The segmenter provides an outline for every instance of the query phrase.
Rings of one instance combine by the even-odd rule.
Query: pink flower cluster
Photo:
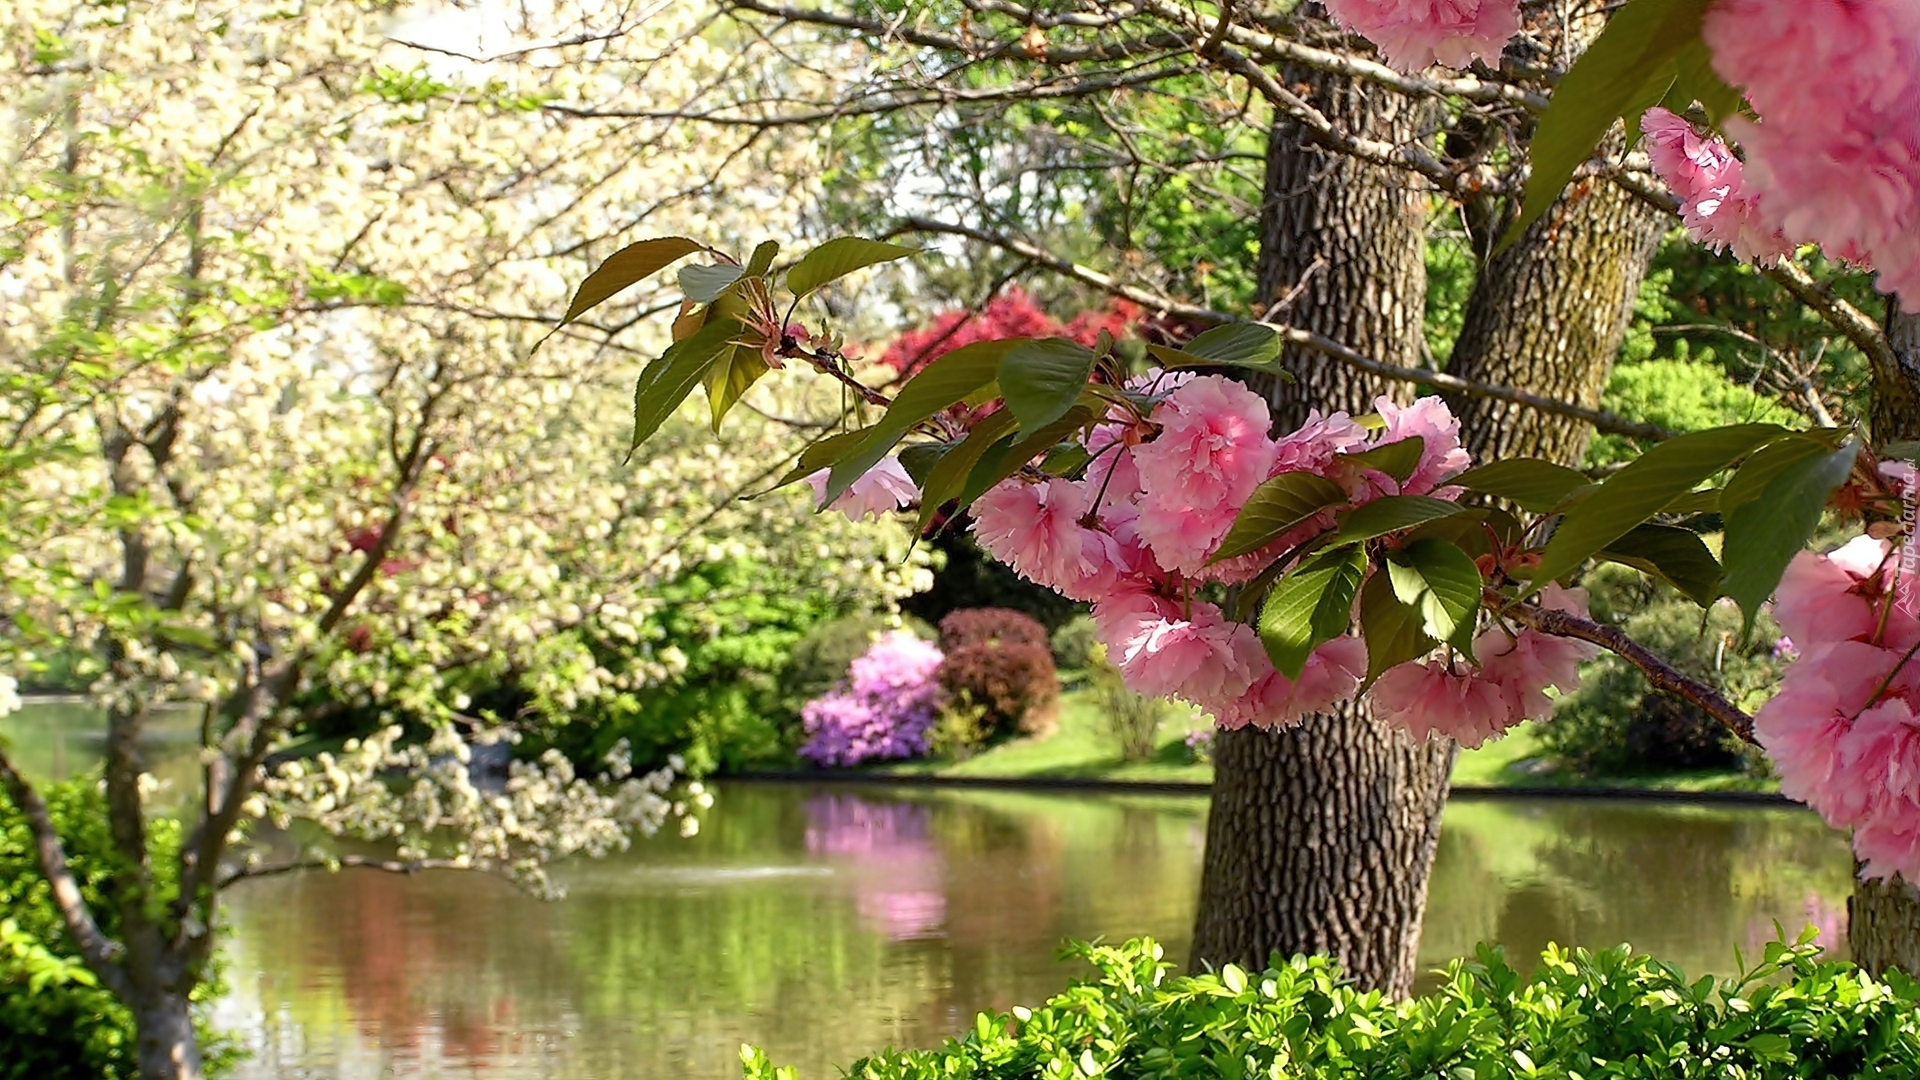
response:
[[[1920,883],[1920,656],[1920,622],[1894,602],[1897,557],[1886,541],[1861,536],[1828,555],[1801,553],[1789,566],[1774,597],[1773,614],[1802,655],[1788,670],[1777,693],[1755,715],[1756,735],[1780,771],[1782,792],[1813,807],[1835,828],[1852,828],[1854,848],[1868,877],[1883,878],[1896,874]]]
[[[1382,422],[1375,434],[1344,413],[1313,414],[1301,428],[1275,440],[1264,400],[1237,382],[1220,376],[1155,374],[1130,382],[1130,389],[1160,396],[1143,421],[1115,410],[1086,440],[1093,459],[1081,480],[1011,478],[985,493],[972,507],[975,535],[986,550],[1028,579],[1090,604],[1097,633],[1129,688],[1151,697],[1179,697],[1211,712],[1222,726],[1285,727],[1357,692],[1366,670],[1366,646],[1356,638],[1340,637],[1317,648],[1296,681],[1276,672],[1254,630],[1191,594],[1196,584],[1245,582],[1299,543],[1334,526],[1333,508],[1321,513],[1252,555],[1215,562],[1212,557],[1257,486],[1283,472],[1309,472],[1336,482],[1354,505],[1387,495],[1449,493],[1440,486],[1470,463],[1458,440],[1458,423],[1438,398],[1425,398],[1403,409],[1384,397],[1376,402]],[[1423,439],[1421,458],[1404,483],[1350,455],[1413,436]]]
[[[1769,265],[1792,250],[1792,246],[1760,209],[1759,200],[1743,183],[1743,163],[1722,140],[1698,133],[1690,123],[1666,109],[1655,107],[1644,113],[1641,123],[1654,169],[1681,202],[1682,221],[1693,238],[1716,251],[1731,250],[1737,258]]]
[[[1596,656],[1599,649],[1580,641],[1543,634],[1526,627],[1513,632],[1496,625],[1477,636],[1473,649],[1478,668],[1444,658],[1399,665],[1385,672],[1370,690],[1377,714],[1419,738],[1437,734],[1454,738],[1466,747],[1476,747],[1522,721],[1550,719],[1552,703],[1548,688],[1570,691],[1578,685],[1580,663]],[[1541,606],[1588,617],[1586,592],[1550,585],[1541,593]]]
[[[1336,22],[1375,43],[1388,64],[1403,72],[1417,71],[1437,63],[1456,68],[1466,68],[1477,57],[1497,68],[1505,45],[1519,30],[1522,22],[1518,0],[1327,0],[1326,7]]]
[[[818,508],[841,510],[850,520],[859,521],[869,516],[877,519],[895,510],[915,505],[920,497],[920,491],[896,457],[886,457],[858,478],[830,505]],[[805,480],[814,489],[816,504],[824,500],[830,470],[822,469],[807,476]]]
[[[944,657],[940,649],[907,631],[894,631],[878,636],[866,652],[851,663],[845,684],[805,705],[802,710],[803,729],[809,738],[797,753],[819,765],[848,766],[871,760],[908,758],[926,753],[928,732],[934,721],[940,694],[937,672]]]
[[[1702,32],[1718,75],[1743,91],[1760,118],[1730,117],[1723,126],[1745,153],[1746,165],[1739,185],[1791,239],[1818,242],[1831,257],[1869,264],[1879,270],[1879,288],[1920,305],[1920,5],[1910,0],[1716,0],[1703,17]]]

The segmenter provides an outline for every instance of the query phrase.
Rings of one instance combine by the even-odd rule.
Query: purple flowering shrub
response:
[[[807,741],[797,753],[817,765],[848,766],[868,761],[907,758],[927,753],[929,731],[935,721],[941,690],[937,675],[944,657],[939,648],[907,631],[894,631],[878,636],[866,652],[851,663],[845,682],[803,706],[802,719]]]

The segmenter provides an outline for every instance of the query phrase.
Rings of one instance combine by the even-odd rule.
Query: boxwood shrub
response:
[[[1823,960],[1810,932],[1796,943],[1774,942],[1742,976],[1689,980],[1676,967],[1623,947],[1596,952],[1549,947],[1532,976],[1523,978],[1494,947],[1448,966],[1439,989],[1405,1002],[1353,990],[1326,958],[1298,958],[1253,975],[1232,965],[1197,977],[1173,977],[1153,941],[1069,945],[1067,955],[1090,962],[1096,973],[1036,1008],[979,1014],[972,1030],[932,1051],[886,1051],[853,1063],[847,1074],[855,1080],[1077,1080],[1082,1077],[1361,1080],[1462,1080],[1647,1078],[1912,1078],[1920,1075],[1919,984],[1896,973],[1879,982],[1846,963]],[[742,1049],[747,1080],[792,1080],[794,1074],[751,1047]]]

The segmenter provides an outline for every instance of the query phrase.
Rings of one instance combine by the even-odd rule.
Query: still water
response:
[[[1052,955],[1064,937],[1153,935],[1183,962],[1197,889],[1206,811],[1205,798],[884,789],[838,785],[724,784],[698,838],[647,839],[622,856],[562,868],[568,899],[542,904],[495,880],[449,872],[403,877],[360,871],[251,881],[231,892],[230,990],[218,1018],[254,1049],[246,1080],[286,1077],[717,1078],[738,1076],[738,1044],[751,1040],[810,1080],[839,1075],[834,1066],[885,1044],[927,1045],[967,1025],[974,1011],[1040,1000],[1075,974]],[[1748,952],[1772,936],[1775,919],[1794,929],[1811,921],[1840,947],[1851,866],[1844,839],[1801,810],[1539,800],[1457,800],[1447,811],[1421,956],[1432,967],[1489,939],[1530,956],[1548,941],[1597,946],[1629,941],[1699,972],[1730,970],[1736,945]],[[8,726],[42,776],[89,757],[73,726]]]

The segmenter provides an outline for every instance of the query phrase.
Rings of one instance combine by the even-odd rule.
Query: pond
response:
[[[725,783],[697,838],[656,837],[617,857],[562,867],[568,899],[542,904],[495,880],[448,872],[405,877],[365,871],[259,880],[231,893],[232,940],[221,1020],[255,1050],[243,1077],[481,1076],[499,1078],[737,1077],[739,1043],[751,1040],[810,1080],[838,1076],[835,1066],[884,1045],[928,1045],[968,1025],[974,1011],[1040,1000],[1076,973],[1053,957],[1065,937],[1153,935],[1184,962],[1200,870],[1206,808],[1204,797],[937,790],[825,784]],[[1851,865],[1844,839],[1804,810],[1759,807],[1709,808],[1632,801],[1461,799],[1448,808],[1420,958],[1431,968],[1487,939],[1530,957],[1549,941],[1600,947],[1627,940],[1696,972],[1731,970],[1736,946],[1750,952],[1772,936],[1776,919],[1793,931],[1811,920],[1841,948]],[[7,725],[40,775],[89,760],[90,740],[45,718]]]

